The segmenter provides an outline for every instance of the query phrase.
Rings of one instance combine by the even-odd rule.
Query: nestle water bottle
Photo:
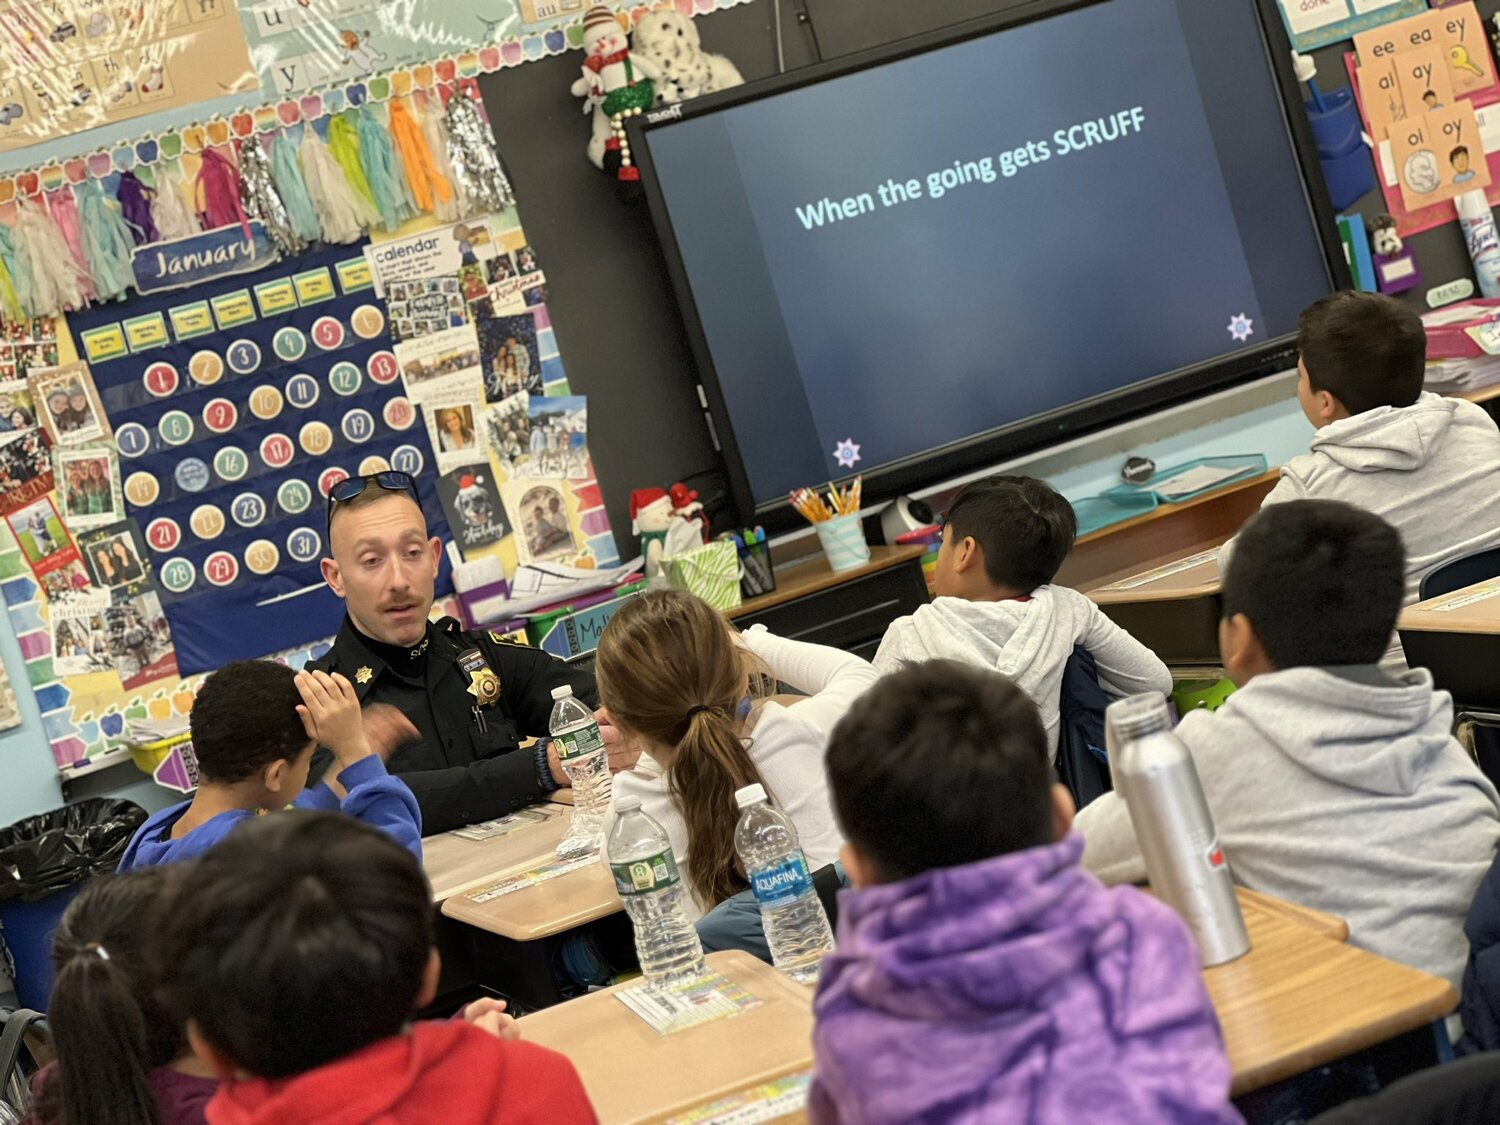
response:
[[[683,906],[684,889],[669,838],[660,824],[642,810],[639,798],[622,796],[615,804],[616,818],[604,850],[620,897],[633,923],[638,960],[649,985],[669,985],[700,977],[706,972],[701,941]]]
[[[736,851],[754,892],[775,966],[800,984],[816,983],[822,957],[834,948],[834,938],[825,912],[815,890],[794,826],[785,814],[771,806],[763,786],[754,783],[735,792],[741,815],[735,833]]]
[[[553,689],[554,706],[549,719],[549,727],[560,763],[572,786],[574,808],[569,829],[554,851],[558,859],[579,858],[597,852],[602,842],[604,813],[609,808],[612,782],[602,736],[591,710],[574,696],[571,686],[563,685]]]
[[[1180,915],[1194,935],[1204,967],[1230,961],[1249,950],[1249,941],[1233,885],[1230,868],[1218,839],[1193,759],[1182,741],[1172,732],[1166,701],[1160,694],[1144,694],[1111,703],[1106,712],[1106,736],[1114,788],[1125,800],[1153,892]]]

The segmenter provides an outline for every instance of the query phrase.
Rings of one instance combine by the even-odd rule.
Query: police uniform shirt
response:
[[[566,684],[591,708],[599,705],[594,676],[533,648],[499,640],[492,633],[464,630],[450,617],[429,625],[422,641],[407,650],[368,639],[346,617],[332,649],[308,669],[341,673],[353,683],[362,705],[382,703],[397,707],[417,729],[420,739],[392,753],[386,767],[410,786],[420,807],[425,835],[504,815],[542,800],[554,786],[539,755],[517,749],[525,736],[547,737],[553,688]]]

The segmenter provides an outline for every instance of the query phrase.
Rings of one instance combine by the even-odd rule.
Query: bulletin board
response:
[[[431,452],[414,408],[403,392],[387,326],[385,304],[375,293],[361,246],[306,255],[211,283],[89,310],[69,318],[113,426],[129,515],[142,527],[182,673],[191,674],[317,641],[342,614],[341,604],[322,580],[318,561],[326,555],[324,516],[328,489],[350,476],[395,467],[420,479],[431,472]],[[432,534],[449,537],[435,490],[427,489],[424,504]]]

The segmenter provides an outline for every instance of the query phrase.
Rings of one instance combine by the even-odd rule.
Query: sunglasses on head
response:
[[[327,528],[330,533],[332,516],[338,504],[352,500],[372,485],[391,492],[403,492],[409,495],[420,508],[421,503],[414,479],[406,471],[388,470],[373,474],[350,477],[336,484],[330,491],[328,497]]]

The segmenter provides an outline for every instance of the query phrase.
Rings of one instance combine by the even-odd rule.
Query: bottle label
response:
[[[673,852],[669,851],[627,863],[610,865],[617,891],[622,896],[646,894],[676,886],[681,880]]]
[[[777,864],[751,872],[750,879],[755,898],[761,907],[777,907],[788,904],[813,888],[813,882],[801,850]]]
[[[582,757],[603,749],[604,745],[599,727],[594,722],[586,726],[554,736],[559,761],[565,761]]]

